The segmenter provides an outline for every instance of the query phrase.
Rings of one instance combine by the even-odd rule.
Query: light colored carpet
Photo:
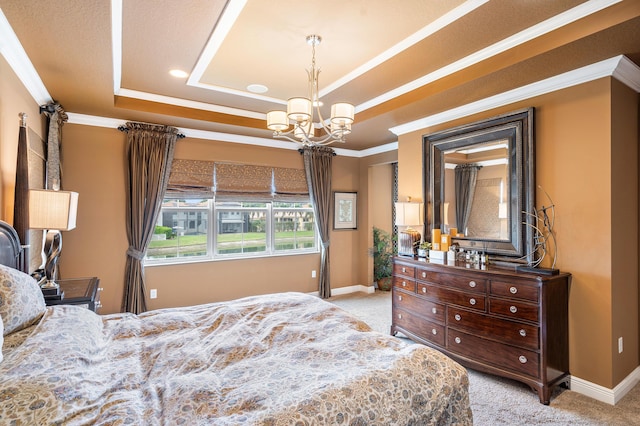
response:
[[[478,426],[509,425],[582,425],[623,426],[640,425],[640,384],[625,396],[615,407],[563,388],[556,387],[550,405],[546,406],[539,403],[537,393],[527,386],[518,382],[474,371],[468,369],[470,380],[470,398],[474,419],[474,424]],[[377,291],[373,294],[357,293],[332,297],[329,301],[350,312],[368,324],[375,330],[389,335],[391,320],[391,293]]]

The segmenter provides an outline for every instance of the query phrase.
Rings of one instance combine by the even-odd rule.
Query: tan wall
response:
[[[391,164],[384,164],[370,167],[370,174],[371,182],[369,186],[371,187],[370,196],[370,215],[372,226],[385,230],[387,232],[392,233],[393,227],[392,210],[393,196],[393,169]]]
[[[101,278],[103,313],[119,312],[122,297],[125,257],[127,246],[125,226],[125,135],[116,130],[75,125],[65,125],[64,141],[66,157],[64,165],[65,188],[80,192],[77,229],[64,234],[65,246],[61,261],[62,277],[95,275]],[[204,262],[165,266],[147,266],[146,273],[147,290],[156,288],[159,298],[148,301],[148,308],[189,305],[278,291],[293,291],[312,292],[317,290],[317,278],[312,278],[312,270],[319,272],[320,254]],[[302,167],[302,156],[296,151],[200,140],[187,138],[177,141],[175,157],[187,159],[220,160],[292,167]],[[362,254],[359,235],[363,228],[359,221],[357,231],[332,231],[330,253],[332,289],[360,284],[367,285],[367,276],[360,264],[368,261]],[[360,191],[359,158],[336,156],[333,160],[332,188],[341,191]],[[358,198],[358,221],[365,217],[367,210],[362,198]]]
[[[9,223],[13,223],[13,215],[17,146],[20,123],[19,112],[27,113],[27,127],[42,138],[45,134],[45,119],[39,115],[39,106],[34,100],[15,74],[4,58],[0,55],[0,180],[0,205],[1,219]]]
[[[639,317],[637,300],[639,296],[638,265],[639,256],[638,247],[638,207],[639,203],[638,170],[638,148],[639,120],[638,95],[628,87],[612,78],[612,123],[611,127],[612,137],[612,160],[611,164],[612,174],[611,186],[612,198],[612,230],[611,234],[612,248],[612,348],[614,361],[613,366],[613,384],[618,383],[640,364],[639,345],[637,337],[640,329],[638,325]],[[618,340],[623,337],[623,352],[618,354]]]
[[[625,126],[611,133],[611,79],[606,78],[470,117],[401,136],[399,143],[400,193],[413,192],[422,172],[421,141],[422,135],[531,106],[536,108],[535,128],[536,136],[536,182],[549,193],[556,206],[556,233],[559,250],[557,267],[573,274],[570,292],[570,370],[573,375],[611,389],[638,366],[638,278],[637,189],[638,95],[615,84],[614,99],[617,106],[613,112],[617,114],[619,109],[627,110],[623,118],[615,118],[614,123]],[[625,339],[625,351],[621,357],[617,353],[617,337],[623,334]],[[548,204],[543,192],[537,190],[537,205]],[[631,221],[624,238],[618,238],[625,223]],[[624,170],[611,171],[624,164]],[[631,180],[630,188],[621,189]]]

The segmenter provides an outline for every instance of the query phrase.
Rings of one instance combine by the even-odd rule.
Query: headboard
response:
[[[18,235],[15,229],[6,222],[0,221],[0,264],[8,266],[22,271],[22,249]]]

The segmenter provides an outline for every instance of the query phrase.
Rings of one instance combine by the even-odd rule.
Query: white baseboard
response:
[[[640,366],[639,366],[616,386],[612,390],[604,387],[587,381],[574,376],[571,377],[570,384],[571,390],[611,405],[614,405],[622,399],[632,388],[640,382]]]
[[[355,286],[351,286],[336,288],[331,288],[331,296],[341,295],[359,292],[372,293],[376,292],[374,286],[357,285],[353,285]]]
[[[370,294],[375,292],[375,286],[355,285],[351,286],[336,288],[331,288],[331,296],[335,296],[353,293],[362,292]],[[319,292],[316,291],[309,293],[317,296]]]

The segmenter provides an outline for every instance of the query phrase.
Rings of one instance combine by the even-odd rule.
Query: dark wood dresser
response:
[[[408,257],[395,257],[394,262],[392,318],[391,335],[400,332],[415,341],[434,347],[469,368],[521,381],[537,391],[541,403],[549,404],[552,387],[567,380],[569,372],[568,343],[568,297],[570,274],[563,273],[553,276],[545,276],[488,266],[484,269],[464,264],[445,265]]]

